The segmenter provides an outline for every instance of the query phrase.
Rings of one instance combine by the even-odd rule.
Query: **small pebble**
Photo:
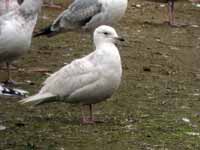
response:
[[[198,136],[200,136],[200,133],[196,132],[186,132],[187,135]]]
[[[196,7],[200,8],[200,4],[196,4]]]
[[[134,5],[137,7],[135,8],[141,8],[141,5],[139,4]]]
[[[193,24],[195,25],[191,25],[191,27],[196,28],[200,27],[198,26],[200,25],[197,25]]]
[[[187,118],[182,118],[182,122],[183,121],[187,123],[190,123],[190,120]]]
[[[24,81],[27,83],[31,83],[31,81],[29,80]]]
[[[193,96],[200,96],[200,93],[193,93]]]
[[[0,125],[0,131],[2,131],[6,129],[6,127],[2,125]]]
[[[160,42],[162,40],[160,39],[156,39],[157,42]]]
[[[160,7],[163,7],[161,8],[165,7],[165,4],[161,4]]]

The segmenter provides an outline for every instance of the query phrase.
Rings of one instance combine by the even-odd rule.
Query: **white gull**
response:
[[[91,53],[83,58],[77,59],[73,61],[56,72],[46,79],[42,88],[37,94],[20,101],[19,102],[23,104],[28,103],[35,105],[57,101],[58,102],[75,103],[79,103],[82,105],[88,105],[90,108],[90,117],[86,118],[83,114],[83,123],[94,123],[94,119],[92,113],[92,104],[94,104],[103,101],[112,96],[113,92],[119,87],[121,81],[122,71],[121,60],[120,55],[118,49],[115,44],[118,40],[123,40],[122,38],[118,37],[117,33],[112,27],[108,26],[102,25],[95,30],[93,38],[96,49]]]
[[[6,13],[19,8],[19,5],[17,0],[0,0],[0,16]]]
[[[9,69],[9,64],[27,52],[30,46],[32,37],[32,33],[35,26],[39,10],[40,10],[42,4],[42,0],[25,0],[21,6],[20,7],[20,8],[5,14],[0,17],[0,63],[5,63],[7,64],[8,72],[8,80],[11,80]]]
[[[41,30],[41,31],[34,35],[35,37],[43,35],[49,36],[49,37],[57,34],[69,31],[75,31],[80,30],[93,32],[95,28],[101,25],[111,25],[121,19],[125,13],[128,4],[128,0],[74,0],[74,2],[55,19],[51,25],[46,28]]]

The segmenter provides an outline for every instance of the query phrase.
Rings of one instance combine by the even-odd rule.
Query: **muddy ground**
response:
[[[22,98],[16,97],[0,97],[0,150],[7,150],[81,150],[107,149],[126,150],[130,149],[141,150],[195,150],[200,149],[200,39],[200,9],[188,2],[179,2],[175,5],[176,11],[176,18],[178,23],[189,23],[188,27],[174,28],[162,23],[167,19],[167,7],[153,2],[140,0],[140,1],[129,0],[129,6],[125,17],[115,27],[119,34],[126,39],[125,43],[120,44],[120,50],[123,66],[123,79],[120,87],[110,100],[96,105],[95,110],[95,116],[106,122],[93,125],[81,125],[79,120],[80,114],[79,106],[60,103],[53,103],[37,107],[21,106],[16,102]],[[12,70],[14,79],[21,81],[33,81],[33,85],[25,84],[17,87],[28,90],[32,94],[38,91],[42,82],[48,75],[72,60],[83,56],[92,51],[90,36],[77,33],[67,33],[53,38],[39,38],[33,40],[30,52],[14,64],[19,68]],[[48,21],[40,19],[38,23],[37,29],[46,26],[50,21],[56,17],[60,10],[55,10],[45,9],[46,15],[51,19]],[[2,69],[0,73],[1,80],[5,79],[6,73]],[[76,39],[80,39],[77,43]]]

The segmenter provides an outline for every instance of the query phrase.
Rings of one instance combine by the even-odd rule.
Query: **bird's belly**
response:
[[[12,61],[16,59],[22,55],[27,51],[30,46],[30,42],[31,40],[26,36],[22,33],[23,34],[18,33],[18,34],[14,32],[11,33],[7,32],[9,33],[4,33],[5,36],[1,36],[0,41],[0,62],[8,62]]]
[[[67,98],[67,102],[75,103],[90,104],[94,104],[99,102],[104,101],[108,98],[110,98],[114,92],[119,86],[120,82],[120,78],[102,78],[102,79],[98,81],[89,87],[85,88],[83,88],[79,90],[74,93],[69,97]]]

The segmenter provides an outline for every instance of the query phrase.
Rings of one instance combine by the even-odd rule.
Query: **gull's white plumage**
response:
[[[119,86],[121,79],[122,72],[121,61],[119,53],[117,48],[114,43],[118,39],[119,39],[117,34],[113,28],[105,25],[97,28],[94,33],[94,43],[96,48],[95,51],[84,57],[80,59],[76,59],[53,74],[44,82],[44,85],[41,89],[38,94],[35,95],[20,101],[20,103],[25,103],[40,104],[53,101],[60,101],[72,103],[90,104],[94,104],[104,100],[110,97],[113,93]]]
[[[10,0],[12,1],[8,0],[0,0],[0,16],[6,13],[19,8],[19,5],[17,0]]]
[[[42,0],[26,0],[19,8],[15,10],[5,14],[0,17],[0,63],[4,62],[8,64],[22,55],[27,51],[30,46],[32,37],[32,33],[35,26],[39,10],[40,10],[42,4]]]
[[[42,31],[34,35],[39,36],[43,35],[52,36],[58,34],[56,33],[61,33],[69,31],[75,31],[79,30],[88,31],[94,32],[92,31],[97,27],[101,25],[111,25],[116,22],[120,20],[125,13],[128,4],[128,0],[74,0],[74,2],[55,19],[51,25],[46,28],[41,30]]]

